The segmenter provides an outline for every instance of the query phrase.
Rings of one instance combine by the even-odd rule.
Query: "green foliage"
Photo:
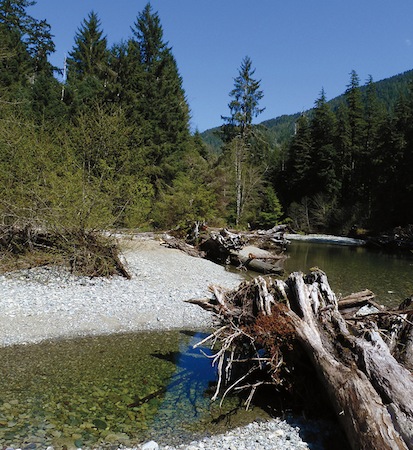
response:
[[[156,227],[163,228],[170,228],[179,225],[184,225],[189,222],[196,222],[194,221],[206,222],[214,218],[216,212],[214,208],[215,200],[212,190],[205,185],[199,183],[184,174],[180,174],[174,181],[172,186],[166,192],[161,195],[160,199],[155,205],[154,219]]]
[[[265,189],[264,189],[260,196],[261,204],[259,208],[255,208],[255,217],[251,217],[249,221],[250,225],[254,228],[265,229],[269,229],[280,223],[280,222],[283,217],[283,209],[277,195],[272,187],[269,186]]]
[[[172,54],[171,50],[163,40],[163,31],[158,14],[153,12],[149,2],[139,15],[132,29],[135,45],[139,50],[140,64],[143,70],[138,73],[137,86],[140,90],[136,104],[131,105],[135,110],[134,114],[138,116],[143,123],[142,132],[147,163],[158,168],[162,173],[165,160],[174,154],[182,151],[189,139],[189,108],[186,101],[181,79],[175,59]],[[168,184],[176,174],[165,170],[166,176],[164,180]],[[153,171],[149,174],[155,183],[161,177],[158,171]]]
[[[85,77],[90,76],[102,80],[106,79],[107,69],[107,60],[108,56],[107,43],[107,39],[103,35],[103,31],[100,29],[101,25],[100,21],[96,13],[92,11],[84,21],[78,30],[75,37],[75,45],[70,53],[67,61],[68,67],[68,81],[73,83],[76,79],[82,81]]]
[[[233,100],[228,104],[230,111],[230,117],[221,116],[225,123],[222,128],[223,138],[224,142],[230,142],[235,136],[240,135],[243,139],[251,130],[252,120],[264,111],[265,108],[258,107],[260,101],[263,97],[263,92],[260,88],[261,81],[253,78],[255,71],[252,67],[252,61],[247,55],[242,61],[238,72],[238,76],[234,79],[234,87],[229,94]]]
[[[242,62],[237,76],[234,81],[234,88],[229,95],[233,100],[229,103],[230,117],[221,116],[225,123],[221,128],[222,137],[227,146],[224,150],[235,169],[235,220],[237,226],[244,222],[246,206],[257,190],[257,186],[263,182],[261,175],[265,158],[262,145],[257,145],[260,141],[258,134],[253,132],[252,123],[253,118],[258,116],[264,109],[258,107],[259,103],[263,96],[263,92],[260,88],[260,81],[253,79],[255,71],[252,67],[252,62],[249,57],[245,57]]]
[[[343,103],[334,112],[329,108],[323,94],[317,102],[306,127],[303,118],[297,122],[296,133],[289,146],[286,173],[277,177],[289,184],[283,192],[286,203],[290,204],[289,214],[295,225],[305,230],[334,231],[345,232],[355,223],[361,226],[381,229],[412,222],[413,218],[409,205],[413,200],[413,191],[411,177],[408,173],[412,164],[413,132],[413,93],[402,96],[394,109],[394,113],[386,112],[386,105],[379,100],[376,85],[370,76],[363,91],[360,87],[357,74],[352,70]]]
[[[68,141],[70,146],[73,150],[79,169],[82,173],[82,185],[103,198],[107,197],[107,205],[110,210],[107,219],[111,218],[113,225],[137,227],[147,222],[150,209],[150,204],[153,197],[153,188],[147,179],[142,175],[144,168],[143,154],[133,128],[128,125],[123,110],[115,106],[107,107],[98,105],[78,117],[76,121],[76,127],[69,130]],[[89,195],[90,201],[95,201],[95,197]]]
[[[413,164],[413,94],[407,82],[411,72],[374,84],[371,76],[362,87],[355,71],[351,71],[349,83],[343,96],[328,102],[323,89],[312,110],[300,114],[280,117],[255,126],[252,122],[264,110],[258,105],[264,96],[249,57],[243,59],[230,94],[229,113],[218,136],[214,130],[191,136],[189,129],[190,113],[177,63],[164,36],[159,16],[148,3],[133,23],[132,36],[109,49],[97,13],[91,12],[76,32],[68,63],[68,82],[61,84],[52,76],[55,70],[47,60],[55,48],[49,24],[28,15],[29,0],[0,1],[0,211],[2,223],[83,229],[105,229],[109,227],[171,227],[191,221],[210,221],[214,223],[265,228],[275,226],[287,209],[295,227],[309,231],[344,230],[353,224],[385,227],[412,222],[413,184],[410,171]]]
[[[307,115],[301,115],[296,122],[296,132],[292,140],[289,148],[288,159],[286,165],[286,170],[289,175],[289,182],[286,188],[288,198],[292,201],[297,201],[302,197],[302,193],[306,190],[312,163],[311,158],[311,150],[312,144],[310,127]]]
[[[104,97],[109,79],[109,52],[107,48],[107,40],[102,31],[100,21],[96,13],[92,11],[84,21],[78,30],[75,37],[75,43],[67,61],[67,83],[65,101],[70,107],[74,116],[100,99]]]

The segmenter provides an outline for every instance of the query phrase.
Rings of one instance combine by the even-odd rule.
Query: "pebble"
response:
[[[339,431],[332,424],[322,421],[314,421],[291,417],[285,419],[277,418],[267,421],[253,422],[246,426],[233,429],[224,434],[207,437],[201,440],[175,446],[159,443],[159,450],[311,450],[325,450],[323,442],[323,438],[328,435],[339,435]],[[144,445],[122,450],[146,450],[145,443]],[[306,435],[311,436],[310,442],[305,442],[302,437]]]
[[[210,314],[184,301],[193,298],[204,298],[209,296],[208,285],[215,284],[234,289],[242,280],[242,276],[236,273],[228,272],[222,267],[203,259],[190,257],[179,251],[164,248],[156,240],[142,241],[131,240],[123,254],[132,277],[131,281],[117,276],[108,279],[75,277],[62,268],[54,267],[37,268],[0,275],[0,346],[39,342],[46,339],[142,330],[179,329],[203,329],[213,323]],[[303,421],[298,426],[289,420],[274,419],[267,422],[255,422],[243,427],[231,430],[222,435],[210,436],[198,441],[173,447],[165,443],[147,442],[130,450],[306,450],[310,448],[301,436],[306,427],[310,427],[314,436],[321,437],[326,431],[326,426]],[[310,450],[323,450],[322,444],[312,440]],[[40,448],[33,442],[24,448],[29,449]],[[5,450],[18,450],[10,446]],[[46,450],[57,450],[50,446]],[[123,445],[119,449],[128,450]]]
[[[185,303],[185,299],[209,297],[208,285],[217,284],[231,288],[236,287],[242,280],[241,275],[229,272],[222,267],[204,259],[191,257],[177,250],[167,249],[154,240],[149,242],[131,241],[128,245],[133,248],[125,249],[124,254],[129,271],[132,275],[131,281],[117,275],[109,279],[72,276],[65,268],[51,267],[36,268],[0,275],[0,346],[24,343],[36,343],[46,339],[144,330],[175,329],[183,328],[192,329],[204,328],[212,323],[211,315],[197,306]]]

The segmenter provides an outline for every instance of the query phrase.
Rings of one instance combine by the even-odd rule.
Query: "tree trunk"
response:
[[[404,311],[396,313],[387,311],[381,308],[373,314],[361,317],[357,315],[348,320],[344,319],[346,308],[354,308],[355,303],[374,303],[369,292],[347,298],[340,306],[328,283],[326,275],[319,270],[305,276],[300,273],[292,273],[286,282],[258,277],[250,283],[243,283],[235,292],[214,288],[214,299],[191,301],[215,313],[223,326],[211,336],[221,341],[222,347],[215,358],[221,368],[230,366],[241,359],[241,345],[245,349],[246,334],[250,340],[250,348],[256,352],[251,361],[259,360],[260,368],[265,360],[271,365],[275,381],[283,367],[282,346],[274,344],[285,340],[286,336],[293,335],[300,348],[306,352],[326,389],[332,405],[353,449],[413,449],[413,374],[395,358],[378,331],[377,321],[384,317],[388,319],[389,326],[386,339],[389,343],[394,325],[403,315]],[[393,339],[398,342],[407,332],[407,341],[412,338],[411,328],[404,326],[399,329]],[[267,359],[259,351],[259,342],[264,342],[263,348],[267,351]],[[232,356],[228,359],[224,354],[225,349]]]

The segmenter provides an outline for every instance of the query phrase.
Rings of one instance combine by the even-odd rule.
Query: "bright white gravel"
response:
[[[124,256],[129,271],[132,276],[131,281],[119,276],[108,279],[80,277],[73,277],[63,269],[49,268],[37,268],[0,276],[0,346],[22,343],[33,343],[50,338],[63,338],[86,335],[145,330],[181,328],[204,328],[211,323],[211,316],[197,306],[185,303],[185,299],[209,297],[208,286],[212,284],[218,284],[231,288],[237,286],[241,280],[241,275],[227,271],[222,267],[204,259],[190,257],[179,251],[163,247],[156,239],[139,237],[123,240]]]

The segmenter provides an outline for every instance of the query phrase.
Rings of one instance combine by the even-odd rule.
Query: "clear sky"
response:
[[[151,0],[152,9],[158,12],[164,31],[164,39],[168,42],[177,61],[192,115],[191,127],[200,131],[222,124],[221,115],[228,115],[229,94],[243,58],[249,55],[256,69],[255,78],[260,79],[264,95],[260,105],[267,108],[256,121],[261,121],[311,108],[323,87],[328,100],[344,92],[350,79],[349,74],[355,69],[363,85],[370,74],[377,81],[413,69],[413,0]],[[110,45],[131,36],[130,28],[146,4],[147,0],[37,0],[37,4],[28,11],[36,19],[45,19],[52,27],[56,49],[51,62],[59,67],[63,66],[64,57],[73,47],[75,32],[91,10],[97,13]]]

